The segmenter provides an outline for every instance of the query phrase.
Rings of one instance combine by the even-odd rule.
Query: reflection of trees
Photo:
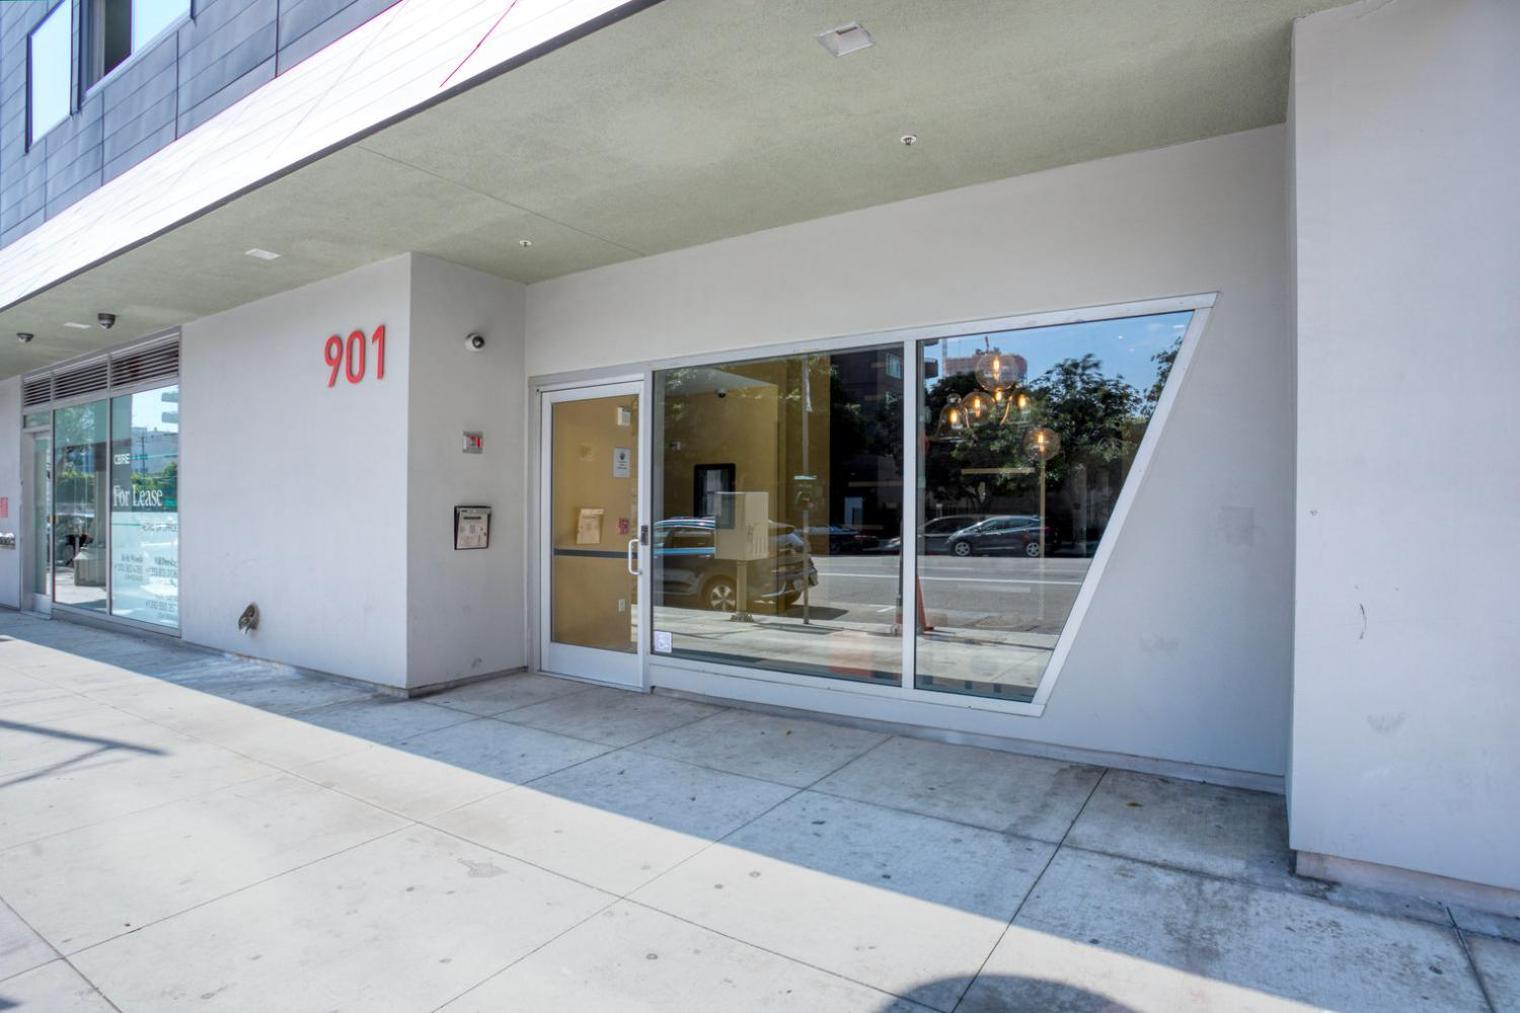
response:
[[[925,472],[929,496],[946,512],[970,507],[977,512],[1035,513],[1038,475],[1023,446],[1030,429],[1043,426],[1057,432],[1063,450],[1047,464],[1047,489],[1060,505],[1046,521],[1058,529],[1060,538],[1072,541],[1084,555],[1103,529],[1180,347],[1180,342],[1152,357],[1158,368],[1157,379],[1144,394],[1120,377],[1105,375],[1101,361],[1091,353],[1060,361],[1023,387],[1030,400],[1025,411],[998,409],[990,420],[956,438],[931,440],[926,447]],[[926,392],[925,422],[931,426],[952,393],[963,397],[978,387],[970,372],[944,376]]]

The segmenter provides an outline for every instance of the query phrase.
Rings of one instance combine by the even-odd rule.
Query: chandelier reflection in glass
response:
[[[975,359],[973,372],[978,387],[965,395],[950,394],[940,412],[934,437],[941,440],[952,441],[975,435],[975,431],[989,423],[1005,424],[1029,412],[1032,404],[1032,397],[1022,386],[1029,365],[1023,356],[989,348]]]

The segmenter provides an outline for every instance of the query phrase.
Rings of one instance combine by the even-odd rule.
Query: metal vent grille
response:
[[[123,353],[111,359],[110,384],[114,389],[159,379],[171,378],[177,375],[179,367],[179,341],[173,341]]]
[[[52,378],[49,374],[24,380],[22,384],[22,401],[23,407],[28,408],[48,403],[52,398]]]
[[[109,386],[109,370],[107,361],[103,359],[54,374],[53,397],[60,400],[106,391]]]

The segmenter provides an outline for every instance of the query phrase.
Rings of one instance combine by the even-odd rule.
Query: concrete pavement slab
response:
[[[521,672],[473,683],[426,697],[427,702],[481,716],[491,716],[560,697],[593,689],[589,684],[532,673]]]
[[[970,1009],[1032,1008],[1019,983],[1032,980],[1093,993],[1138,1009],[1213,1010],[1247,1007],[1272,1008],[1278,999],[1342,1011],[1433,1010],[1479,1012],[1487,1008],[1454,932],[1416,921],[1346,909],[1317,899],[1063,847],[1033,891],[967,999]]]
[[[419,701],[370,695],[365,698],[302,711],[291,716],[306,723],[340,732],[373,743],[396,743],[428,732],[473,720],[471,715]]]
[[[634,751],[617,751],[538,780],[531,785],[452,811],[433,821],[437,827],[621,896],[647,882],[789,797],[794,790],[769,782],[733,775]]]
[[[7,979],[0,980],[0,1010],[18,1010],[25,1013],[35,1010],[41,1013],[114,1013],[115,1008],[104,999],[96,989],[65,961],[60,959]]]
[[[417,755],[397,747],[376,744],[327,760],[295,768],[292,772],[316,783],[414,820],[426,821],[455,808],[482,799],[513,787],[511,783],[439,760]]]
[[[228,666],[197,677],[186,677],[172,681],[177,685],[277,714],[291,714],[346,702],[364,700],[374,695],[373,691],[353,684],[284,670],[244,666]]]
[[[85,710],[72,709],[56,716],[40,712],[38,708],[67,701],[48,700],[9,709],[0,719],[0,782],[9,783],[99,759],[159,755],[169,750],[189,745],[193,740],[153,722],[113,709],[87,703]]]
[[[1514,942],[1520,942],[1520,917],[1481,910],[1461,905],[1448,904],[1453,921],[1464,931],[1494,936]]]
[[[555,733],[485,718],[478,718],[417,736],[402,743],[399,748],[495,779],[505,786],[527,782],[609,751],[610,747]]]
[[[0,715],[3,715],[8,708],[27,703],[72,695],[71,691],[44,680],[9,669],[0,669]]]
[[[1071,828],[1065,844],[1266,885],[1279,885],[1291,877],[1285,801],[1280,795],[1175,780],[1110,769]]]
[[[144,755],[114,749],[59,768],[0,778],[0,851],[19,844],[273,774],[274,768],[220,748],[186,739],[182,744],[160,745],[156,753]]]
[[[1049,844],[805,791],[636,892],[631,899],[765,949],[941,1010],[953,1007],[1052,854]]]
[[[1298,877],[1291,870],[1285,799],[1278,795],[1110,769],[1066,837],[1068,845],[1314,896],[1359,909],[1416,918],[1442,925],[1450,924],[1445,908],[1439,903]]]
[[[612,746],[625,746],[717,713],[723,708],[708,704],[618,689],[597,687],[588,691],[501,713],[495,720],[521,724]]]
[[[0,902],[0,981],[58,958],[57,952],[22,920],[7,904]]]
[[[71,953],[272,876],[405,826],[401,818],[288,775],[279,774],[20,845],[0,854],[0,893],[33,928],[63,953]]]
[[[636,749],[721,770],[764,779],[801,788],[808,786],[886,740],[889,735],[795,717],[781,717],[744,710],[731,710],[657,736],[639,744]]]
[[[1060,841],[1101,776],[1101,768],[978,748],[896,737],[817,784],[818,791],[1052,842]]]
[[[75,963],[124,1010],[278,1010],[282,1013],[340,1010],[434,1010],[606,906],[610,896],[428,828],[414,826],[267,881],[79,954]]]
[[[665,1013],[710,1013],[715,1010],[888,1013],[907,1013],[925,1008],[729,938],[664,914],[624,901],[602,912],[443,1008],[448,1013],[494,1013],[503,1009],[661,1011]]]
[[[1496,1013],[1520,1013],[1520,943],[1499,939],[1468,935],[1466,942]]]

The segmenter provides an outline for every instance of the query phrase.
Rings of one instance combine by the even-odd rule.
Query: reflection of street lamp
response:
[[[1041,558],[1045,557],[1046,547],[1045,522],[1046,508],[1046,463],[1060,452],[1060,437],[1055,431],[1045,427],[1037,427],[1027,433],[1024,441],[1026,452],[1039,463],[1039,505]]]
[[[1047,543],[1046,538],[1046,463],[1060,452],[1060,437],[1054,430],[1044,427],[1037,427],[1027,432],[1024,443],[1026,452],[1039,463],[1039,526],[1040,570],[1043,576],[1046,566]],[[1045,615],[1045,582],[1040,580],[1040,616],[1043,623]]]
[[[957,439],[966,428],[966,412],[962,406],[960,396],[952,393],[948,398],[940,413],[935,436],[940,439]]]
[[[981,390],[975,390],[966,395],[961,401],[961,408],[964,413],[966,422],[974,427],[991,418],[995,405],[993,398]]]

